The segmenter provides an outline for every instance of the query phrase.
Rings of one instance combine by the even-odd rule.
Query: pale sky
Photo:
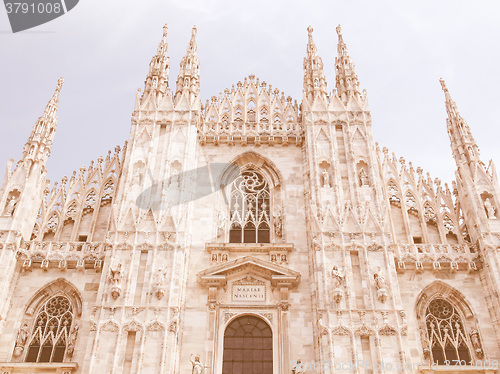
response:
[[[161,38],[163,24],[168,23],[168,54],[170,58],[170,88],[174,90],[180,61],[185,53],[193,25],[197,26],[198,53],[201,61],[201,92],[202,102],[252,74],[300,102],[302,98],[303,62],[306,50],[308,24],[314,27],[314,39],[324,63],[329,92],[334,89],[334,62],[337,40],[335,28],[340,23],[349,52],[355,63],[361,89],[367,89],[371,109],[375,141],[443,181],[452,181],[455,169],[446,129],[444,98],[438,79],[443,76],[462,116],[466,119],[479,146],[483,161],[500,161],[500,114],[496,107],[500,101],[500,48],[500,4],[495,1],[287,1],[248,1],[224,0],[166,1],[82,0],[70,13],[49,23],[18,34],[11,33],[5,10],[0,9],[0,46],[2,68],[0,72],[0,105],[2,136],[0,151],[0,167],[4,168],[9,158],[18,160],[33,125],[53,93],[59,76],[66,79],[60,96],[58,128],[48,166],[48,176],[53,181],[71,173],[128,139],[136,89],[143,87],[149,63]]]

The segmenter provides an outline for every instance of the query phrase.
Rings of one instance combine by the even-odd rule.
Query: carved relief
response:
[[[167,272],[167,268],[165,267],[161,267],[163,268],[158,268],[156,274],[155,273],[154,289],[153,293],[154,293],[158,300],[161,300],[164,295],[165,291],[165,285]]]
[[[387,298],[387,287],[384,275],[382,271],[381,267],[378,267],[376,272],[373,275],[373,276],[377,290],[377,297],[383,304]]]
[[[111,294],[114,299],[116,299],[120,296],[121,292],[121,283],[123,275],[122,265],[123,264],[119,263],[114,267],[110,267],[109,276],[109,280],[111,284]]]
[[[336,303],[340,302],[343,296],[343,292],[342,288],[344,283],[345,275],[345,273],[342,268],[338,269],[337,265],[334,265],[331,273],[333,281],[333,297]]]
[[[19,356],[23,353],[26,342],[29,334],[29,330],[28,326],[25,322],[21,328],[20,328],[17,336],[16,341],[14,352],[14,356],[18,357]]]

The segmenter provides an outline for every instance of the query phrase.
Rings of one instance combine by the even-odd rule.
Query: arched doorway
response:
[[[273,374],[273,368],[272,331],[268,324],[260,318],[254,316],[247,315],[234,319],[225,329],[224,340],[223,365],[222,374]]]

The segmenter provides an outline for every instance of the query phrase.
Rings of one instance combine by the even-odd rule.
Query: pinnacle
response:
[[[339,25],[336,29],[338,36],[338,47],[337,45],[338,55],[335,66],[336,70],[336,85],[337,93],[343,102],[347,103],[350,97],[353,96],[359,97],[360,95],[359,84],[354,64],[348,53],[347,48],[342,36],[341,26]]]
[[[308,33],[308,41],[307,50],[308,54],[316,54],[317,50],[314,42],[312,37],[313,29],[310,25],[307,29]]]
[[[196,44],[196,40],[195,40],[197,32],[197,27],[195,26],[193,26],[192,33],[190,41],[188,48],[188,54],[189,52],[193,53],[196,52],[197,47]]]
[[[449,91],[447,87],[443,78],[440,78],[440,83],[445,96],[446,109],[449,116],[452,117],[459,116],[458,110],[455,103],[452,99],[449,93]]]
[[[57,111],[59,96],[64,80],[62,76],[61,78],[59,78],[57,86],[55,91],[52,97],[46,107],[44,111],[44,116],[46,116],[53,117]]]
[[[440,78],[439,80],[442,88],[445,93],[449,92],[448,91],[447,87],[446,86],[445,82],[443,78]]]
[[[304,92],[307,98],[312,101],[315,98],[319,96],[326,100],[326,82],[323,69],[323,62],[317,53],[317,49],[312,37],[313,28],[310,25],[307,29],[308,34],[307,54],[304,60]]]

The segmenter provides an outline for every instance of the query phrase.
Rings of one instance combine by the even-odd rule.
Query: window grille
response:
[[[270,194],[268,184],[261,174],[254,171],[245,171],[232,184],[231,196],[230,223],[229,241],[232,243],[270,243]]]
[[[45,303],[40,309],[36,317],[31,336],[29,338],[29,346],[26,358],[26,362],[62,362],[64,358],[73,319],[73,313],[70,301],[64,296],[54,296]]]
[[[464,360],[468,363],[471,359],[467,336],[465,332],[464,324],[462,318],[452,304],[442,298],[438,298],[431,301],[427,309],[426,320],[426,326],[429,338],[433,362],[439,365],[453,364],[457,360]]]

